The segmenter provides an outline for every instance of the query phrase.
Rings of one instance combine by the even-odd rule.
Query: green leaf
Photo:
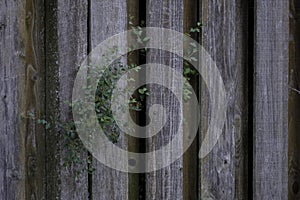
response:
[[[140,89],[137,91],[141,94],[144,94],[146,92],[142,89]]]
[[[147,42],[151,39],[149,37],[145,37],[143,40],[145,42]]]

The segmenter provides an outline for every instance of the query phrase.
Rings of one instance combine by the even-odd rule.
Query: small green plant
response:
[[[121,132],[116,123],[111,110],[111,96],[114,89],[114,86],[123,74],[130,69],[134,69],[138,72],[141,68],[131,60],[127,62],[131,64],[124,64],[125,58],[121,58],[102,71],[102,75],[97,84],[97,88],[95,96],[95,109],[99,124],[104,131],[107,138],[113,143],[118,143]],[[92,156],[88,155],[83,161],[81,153],[83,145],[77,133],[75,124],[79,122],[72,121],[66,122],[60,122],[60,120],[55,120],[55,123],[63,134],[64,140],[63,139],[64,149],[64,166],[69,167],[80,164],[87,163],[87,167],[82,170],[92,173],[95,171],[92,164]],[[196,44],[192,43],[188,47],[183,62],[183,75],[187,81],[183,84],[183,99],[186,101],[190,99],[192,92],[188,86],[188,82],[194,77],[198,75],[197,71],[191,67],[190,62],[197,61],[196,56]],[[142,111],[145,107],[147,96],[151,95],[146,85],[137,89],[137,91],[133,94],[129,94],[128,104],[131,111],[138,112]],[[146,37],[141,28],[145,26],[145,22],[142,22],[139,26],[135,26],[132,22],[134,18],[130,15],[129,20],[129,24],[135,35],[135,39],[137,43],[145,44],[145,43],[149,42],[150,38]],[[33,113],[27,113],[25,117],[36,121],[36,123],[44,126],[46,130],[51,129],[52,123],[43,118],[37,119]],[[195,33],[199,33],[202,25],[199,21],[196,27],[190,29],[189,33],[185,33],[188,35]],[[142,49],[138,51],[140,56],[146,56],[148,49]],[[111,54],[112,54],[119,49],[115,48],[111,49]],[[65,102],[71,109],[71,102]],[[127,79],[128,82],[135,81],[131,79]],[[72,102],[76,104],[81,104],[81,102]],[[81,172],[76,172],[78,177]],[[83,112],[94,112],[84,110]],[[90,87],[85,89],[90,90]],[[128,91],[124,90],[125,94]],[[130,59],[130,52],[128,56]]]

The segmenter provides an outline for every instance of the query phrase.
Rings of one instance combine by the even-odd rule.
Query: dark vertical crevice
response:
[[[46,68],[47,62],[47,52],[46,54],[47,46],[47,39],[46,41],[47,35],[47,31],[45,31],[44,34],[44,64],[44,85],[45,96],[44,103],[44,114],[46,115],[47,104],[46,98],[47,100],[47,94],[46,90],[47,86],[47,66]],[[43,25],[45,30],[46,30],[47,22],[47,0],[44,0],[44,18]],[[44,155],[46,155],[47,149],[47,136],[46,138],[47,132],[46,128],[45,126],[44,145]],[[47,163],[45,158],[44,161],[44,170],[46,176],[47,170]],[[45,191],[47,191],[48,185],[47,186],[48,182],[46,180],[44,184],[45,188]],[[45,192],[45,199],[49,199],[47,195],[47,192]]]
[[[200,150],[200,130],[198,127],[198,132],[196,137],[197,143],[197,163],[197,183],[198,190],[197,193],[197,199],[200,199],[201,197],[201,161],[198,157],[198,153]],[[201,13],[202,7],[202,1],[197,1],[197,21],[200,22],[201,22],[201,18],[202,12]],[[196,92],[198,99],[199,103],[200,101],[200,84],[199,86],[200,81],[200,77],[198,77],[197,82],[198,83],[196,88],[197,88]],[[199,34],[198,32],[197,35],[198,42],[202,45],[201,43],[202,39],[202,31],[201,29]],[[201,111],[201,110],[199,111],[200,113]],[[201,112],[200,114],[201,117]]]
[[[197,150],[196,154],[198,159],[197,160],[197,169],[196,173],[198,178],[196,179],[196,183],[198,188],[197,195],[197,199],[199,199],[201,198],[200,194],[201,190],[201,162],[198,156],[198,152],[200,151],[200,131],[199,127],[198,130],[195,140],[196,138],[196,150]],[[202,11],[201,13],[202,6],[201,1],[197,1],[197,22],[201,22],[201,17]],[[199,86],[200,81],[200,77],[198,75],[197,80],[196,89],[196,93],[199,103],[200,101],[200,84]],[[202,39],[201,34],[202,36],[202,30],[200,30],[200,33],[197,33],[197,41],[202,45],[201,43]],[[200,114],[201,117],[201,112]],[[202,111],[198,111],[200,112]]]
[[[249,0],[248,3],[248,200],[253,199],[253,160],[254,158],[253,153],[254,137],[253,135],[254,131],[253,127],[254,123],[253,119],[254,105],[254,99],[253,101],[254,93],[254,21],[255,23],[254,18],[255,17],[254,12],[255,12],[254,7],[254,0]]]
[[[289,46],[289,82],[288,82],[290,90],[289,92],[288,115],[288,122],[289,120],[288,129],[288,192],[288,199],[299,199],[300,195],[300,189],[299,185],[300,181],[299,152],[300,151],[299,147],[300,139],[298,132],[299,132],[300,123],[299,118],[300,120],[300,97],[299,93],[300,87],[300,58],[299,54],[300,46],[300,2],[297,0],[290,0],[289,3],[289,31],[290,35]]]
[[[183,167],[182,171],[183,179],[183,199],[198,199],[199,195],[199,182],[198,176],[200,179],[199,172],[200,162],[198,158],[199,148],[199,131],[194,138],[193,141],[189,147],[184,153],[182,158],[183,160]],[[183,22],[183,33],[189,33],[191,38],[199,43],[200,39],[200,33],[196,32],[190,33],[191,28],[198,27],[197,23],[200,22],[200,16],[199,14],[200,10],[199,5],[200,7],[200,2],[196,0],[184,0]],[[196,75],[188,74],[189,82],[199,101],[200,88],[199,85],[200,79],[200,75]],[[188,109],[184,110],[184,115],[189,115],[187,119],[193,120],[195,119],[190,118],[196,114],[201,111],[196,111],[193,107],[189,107]],[[188,68],[195,69],[192,65],[187,63],[187,60],[183,60],[183,68]],[[190,131],[194,131],[188,127],[184,127],[184,134],[189,134],[194,135]],[[184,48],[183,51],[185,52],[188,50]]]
[[[139,177],[139,187],[140,185],[139,194],[140,200],[146,199],[146,173],[141,173]],[[146,25],[147,24],[146,19],[146,1],[139,1],[139,24],[142,24],[143,21]],[[139,115],[138,117],[140,126],[141,125],[146,125],[146,117],[147,113],[146,112],[146,108],[145,105],[142,111]],[[142,138],[140,138],[139,152],[142,153],[146,152],[146,139]],[[141,51],[139,54],[139,65],[146,64],[146,57]]]
[[[91,162],[87,162],[88,176],[88,199],[91,200],[93,199],[93,195],[92,197],[93,191],[93,173],[91,173],[89,169],[92,169],[93,167],[93,157],[90,152],[87,152],[88,160]],[[88,0],[87,11],[87,44],[87,55],[92,51],[91,34],[91,0]]]
[[[197,185],[198,189],[197,194],[197,199],[201,199],[201,181],[202,183],[201,176],[201,160],[198,156],[198,152],[200,151],[201,139],[201,135],[200,131],[201,129],[200,124],[202,123],[199,123],[197,137],[197,154],[198,160],[197,158],[198,163],[197,172]],[[202,0],[198,1],[197,2],[197,21],[203,23],[202,20]],[[197,93],[198,101],[201,102],[201,83],[204,83],[201,81],[201,77],[199,76],[197,80],[198,84],[197,85]],[[202,29],[200,29],[200,33],[197,33],[197,39],[201,46],[202,44]],[[200,110],[200,115],[198,116],[201,116],[201,106],[199,106]]]

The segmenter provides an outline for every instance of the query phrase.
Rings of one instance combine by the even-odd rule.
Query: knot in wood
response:
[[[28,171],[28,175],[30,176],[34,176],[37,170],[37,160],[35,156],[29,156],[28,159],[27,164],[28,162],[27,166],[29,170]]]
[[[294,194],[298,194],[299,190],[299,185],[297,181],[295,181],[292,185],[292,189]]]
[[[0,30],[1,30],[6,28],[6,24],[4,23],[0,23]]]
[[[28,26],[32,23],[32,19],[33,17],[31,12],[27,12],[29,13],[27,14],[25,19],[26,23],[27,27]]]
[[[37,74],[38,73],[33,73],[31,77],[32,82],[33,81],[36,81],[38,77]]]

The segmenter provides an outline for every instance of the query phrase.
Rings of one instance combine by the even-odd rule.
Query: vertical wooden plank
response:
[[[288,5],[289,2],[283,0],[267,1],[255,0],[255,33],[254,52],[255,56],[254,63],[255,68],[254,95],[254,158],[253,181],[254,199],[287,199],[288,179],[287,181],[288,167],[288,128],[287,124],[288,114],[288,43],[289,37],[288,16],[289,12]]]
[[[72,118],[71,109],[68,102],[71,102],[72,96],[73,84],[80,65],[87,55],[88,45],[88,4],[87,0],[72,1],[66,0],[58,0],[58,49],[59,55],[58,59],[59,63],[59,92],[58,96],[59,98],[60,122],[71,128]],[[62,134],[68,135],[61,144],[61,173],[60,177],[61,181],[61,199],[88,199],[88,179],[87,160],[88,154],[78,137],[72,135],[63,129]],[[66,163],[72,161],[67,167],[63,167]],[[71,157],[75,154],[75,158]]]
[[[234,109],[235,113],[231,115],[234,117],[233,124],[233,128],[235,136],[234,141],[235,144],[234,149],[235,154],[234,159],[235,191],[234,195],[235,199],[248,199],[249,190],[248,190],[251,178],[249,178],[249,165],[248,167],[249,159],[249,149],[248,151],[249,138],[253,134],[249,134],[249,130],[250,130],[248,121],[249,111],[248,109],[250,104],[249,99],[248,93],[249,83],[248,81],[250,64],[248,62],[248,52],[249,46],[248,38],[253,37],[248,29],[249,18],[250,16],[248,12],[249,4],[242,0],[235,1],[235,57],[236,75],[232,77],[235,84],[235,89],[234,96],[235,100],[234,105]]]
[[[166,110],[166,115],[171,119],[157,135],[147,139],[147,151],[152,151],[167,144],[174,135],[180,134],[176,132],[180,130],[179,121],[182,116],[180,116],[180,109],[179,101],[167,90],[155,85],[148,86],[150,95],[147,99],[147,110],[154,104],[161,104]],[[183,199],[183,186],[182,157],[169,166],[154,172],[148,173],[146,175],[146,199]],[[159,27],[172,29],[183,33],[183,0],[148,0],[146,6],[146,25],[152,27]],[[169,53],[156,50],[150,50],[147,54],[147,63],[160,63],[172,67],[180,73],[182,73],[182,58]],[[172,85],[180,89],[182,85],[179,81],[171,79],[170,76],[163,80],[168,86]]]
[[[113,35],[126,30],[127,28],[127,8],[126,1],[122,0],[104,0],[100,1],[96,0],[91,0],[90,11],[91,20],[90,23],[90,40],[91,50],[103,41]],[[101,199],[105,200],[116,199],[128,199],[128,173],[119,172],[113,169],[107,167],[93,158],[93,165],[95,169],[92,179],[92,195],[93,199]],[[127,144],[126,137],[121,133],[116,144],[120,147],[127,149]]]
[[[227,106],[228,104],[226,119],[222,135],[220,136],[219,141],[207,157],[201,160],[201,189],[200,193],[201,199],[247,199],[247,113],[247,48],[247,3],[240,1],[202,0],[201,17],[201,21],[204,25],[202,32],[202,43],[204,47],[215,61],[223,78],[227,94]],[[201,125],[200,129],[201,139],[205,136],[210,117],[209,100],[209,95],[207,90],[205,84],[201,84],[200,94],[201,104]]]
[[[45,87],[44,78],[44,47],[43,22],[44,10],[42,5],[43,1],[37,2],[33,0],[26,0],[25,13],[26,18],[25,21],[26,36],[25,49],[25,65],[26,69],[25,74],[25,93],[23,98],[25,102],[24,112],[27,119],[23,119],[23,123],[25,144],[25,178],[26,199],[40,199],[44,198],[44,179],[43,181],[45,165],[44,156],[44,127],[37,121],[42,117],[44,110],[44,102],[45,98],[44,93],[44,85]]]
[[[300,70],[300,11],[300,1],[290,0],[290,25],[289,58],[289,85],[290,89],[289,96],[289,134],[289,154],[288,152],[289,160],[289,170],[288,195],[291,200],[300,198],[300,161],[299,156],[300,150],[299,146],[300,142],[300,138],[298,133],[300,129],[300,109],[299,111],[300,103],[300,80],[299,76]]]
[[[47,71],[46,91],[47,121],[50,122],[50,128],[47,132],[47,143],[46,147],[47,153],[47,199],[88,199],[88,189],[87,152],[77,136],[68,131],[72,128],[72,119],[71,108],[68,106],[71,101],[72,89],[78,68],[83,60],[87,55],[87,49],[88,8],[88,4],[86,0],[74,1],[46,1],[47,8],[46,23],[46,73]]]
[[[20,116],[24,108],[24,100],[25,66],[25,42],[26,38],[25,33],[25,21],[23,20],[25,17],[25,1],[21,0],[17,1],[0,1],[0,56],[0,99],[0,136],[0,199],[25,199],[25,158],[24,135],[24,130],[21,129],[22,122]]]

